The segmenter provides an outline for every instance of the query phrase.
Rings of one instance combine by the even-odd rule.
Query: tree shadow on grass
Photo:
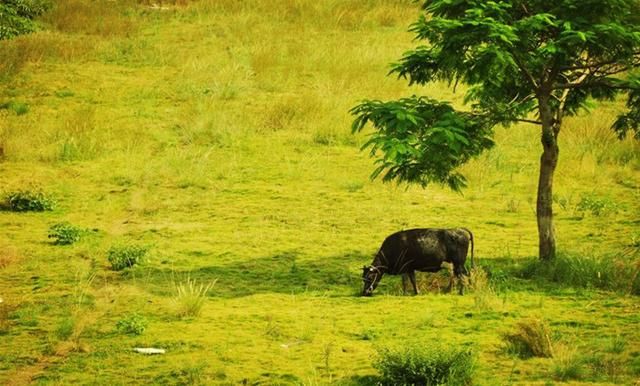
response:
[[[210,297],[234,298],[267,293],[275,293],[292,294],[308,292],[326,293],[327,296],[355,296],[361,290],[360,266],[370,259],[370,254],[357,251],[350,251],[339,255],[320,258],[313,260],[301,257],[297,251],[290,251],[269,256],[242,260],[190,270],[178,270],[168,267],[143,267],[128,274],[136,276],[136,280],[142,280],[150,291],[156,294],[165,296],[173,294],[175,283],[185,282],[187,278],[203,284],[217,281],[209,292]]]

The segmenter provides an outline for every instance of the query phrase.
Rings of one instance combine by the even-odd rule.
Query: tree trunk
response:
[[[553,198],[553,178],[558,159],[559,151],[557,143],[557,135],[559,132],[559,122],[554,122],[554,116],[547,98],[539,98],[540,116],[542,123],[542,133],[541,140],[543,147],[543,152],[540,159],[540,171],[537,195],[537,204],[536,208],[539,239],[539,258],[543,260],[549,260],[554,258],[556,253],[556,246],[554,229],[553,224],[553,212],[552,208]]]
[[[552,208],[553,198],[553,176],[557,163],[559,151],[558,146],[554,144],[553,146],[545,147],[540,160],[540,172],[537,196],[537,219],[539,238],[539,257],[543,260],[549,260],[555,257],[556,250],[556,246],[553,222],[553,212]]]

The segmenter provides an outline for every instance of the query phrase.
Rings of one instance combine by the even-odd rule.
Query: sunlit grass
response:
[[[143,379],[148,383],[221,383],[366,384],[377,376],[372,360],[377,349],[410,342],[440,342],[452,346],[473,343],[478,353],[477,378],[525,384],[554,378],[571,380],[572,360],[548,359],[516,360],[500,352],[502,337],[519,320],[545,315],[554,334],[577,338],[588,352],[603,345],[596,335],[623,336],[627,345],[607,353],[609,378],[599,378],[592,370],[580,375],[588,382],[632,382],[632,348],[640,344],[636,298],[566,283],[513,277],[536,252],[535,194],[540,148],[538,128],[525,125],[495,129],[497,147],[462,168],[470,183],[461,196],[435,186],[426,190],[369,181],[373,161],[359,150],[367,134],[351,135],[349,109],[363,98],[389,99],[416,93],[462,102],[462,90],[454,94],[442,84],[421,89],[386,76],[390,64],[414,43],[406,29],[419,13],[416,4],[402,0],[348,1],[183,0],[155,2],[62,0],[44,22],[44,31],[0,43],[0,106],[16,101],[28,107],[24,113],[0,108],[0,194],[37,186],[57,199],[53,212],[19,214],[0,210],[0,383],[38,377],[38,382],[59,384],[128,383]],[[615,262],[633,262],[638,208],[638,144],[629,139],[620,142],[607,130],[620,105],[616,102],[585,116],[565,120],[554,197],[559,246],[574,256],[618,256]],[[421,296],[401,296],[399,277],[385,277],[373,299],[361,299],[359,273],[388,234],[402,228],[466,226],[474,231],[476,262],[492,266],[476,276],[476,286],[464,296],[440,294],[447,275],[419,274]],[[110,270],[108,249],[122,239],[154,247],[142,266],[120,272]],[[94,230],[80,243],[61,248],[48,243],[48,228],[64,220]],[[149,322],[141,336],[117,333],[117,323],[136,313]],[[584,196],[614,204],[617,210],[597,215],[579,208]],[[165,356],[132,356],[133,346],[166,348]],[[95,277],[82,285],[83,305],[78,305],[78,271],[95,273]],[[118,372],[123,362],[131,366],[131,372]]]

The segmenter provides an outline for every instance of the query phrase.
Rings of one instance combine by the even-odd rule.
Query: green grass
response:
[[[386,76],[388,65],[412,45],[407,27],[418,15],[417,5],[406,1],[215,0],[162,2],[167,9],[150,8],[146,3],[63,0],[44,20],[44,31],[0,43],[0,101],[18,101],[29,108],[22,114],[0,108],[0,195],[37,187],[57,201],[51,212],[0,212],[0,383],[85,384],[199,383],[204,384],[373,384],[379,375],[372,363],[377,349],[437,341],[453,346],[472,343],[478,353],[474,384],[541,384],[579,374],[581,382],[630,384],[638,377],[639,299],[625,290],[599,284],[605,272],[632,273],[638,269],[637,240],[640,176],[640,147],[630,139],[620,142],[607,130],[621,104],[602,105],[593,115],[568,119],[560,137],[561,156],[555,180],[556,227],[559,246],[572,260],[542,278],[520,275],[537,252],[535,197],[540,146],[537,129],[526,125],[496,129],[497,147],[462,168],[470,184],[461,196],[435,186],[424,190],[369,181],[373,161],[358,149],[366,136],[350,134],[349,108],[364,98],[390,99],[416,92],[460,102],[463,94],[445,92],[445,85],[414,89]],[[419,275],[421,296],[403,296],[399,277],[384,277],[373,298],[359,298],[361,270],[387,235],[402,228],[467,226],[475,232],[477,262],[487,271],[487,283],[464,296],[440,294],[447,275]],[[581,342],[566,362],[551,358],[516,359],[502,351],[502,336],[524,319],[542,317],[549,322],[552,339]],[[217,283],[205,296],[198,318],[180,318],[175,311],[176,283],[187,276],[196,283]],[[121,272],[112,271],[107,251],[122,241],[152,246],[143,264]],[[59,248],[47,240],[49,226],[63,221],[100,231],[75,244]],[[142,335],[119,334],[115,326],[135,313],[148,322]],[[552,274],[569,271],[586,256],[600,263],[581,265],[587,285],[574,276],[569,283]],[[165,356],[145,356],[131,352],[132,347],[166,348]],[[601,372],[585,359],[576,373],[573,358],[603,357]]]

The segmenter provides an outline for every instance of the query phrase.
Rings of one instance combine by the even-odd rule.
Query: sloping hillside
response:
[[[640,214],[640,146],[632,140],[618,141],[609,129],[620,104],[601,106],[592,115],[567,120],[556,181],[556,223],[562,264],[545,277],[535,260],[537,238],[534,209],[540,146],[536,127],[497,128],[495,148],[463,167],[470,186],[460,195],[434,185],[426,190],[371,181],[372,159],[359,150],[367,135],[351,135],[349,109],[364,98],[388,99],[416,93],[462,101],[462,93],[450,94],[445,87],[417,88],[387,76],[388,66],[413,44],[406,27],[419,16],[419,5],[401,0],[176,1],[155,5],[122,1],[61,0],[41,19],[42,31],[0,42],[0,193],[4,202],[12,193],[42,193],[54,208],[40,212],[14,212],[6,201],[0,213],[0,384],[371,384],[379,372],[373,367],[378,350],[413,343],[471,347],[477,355],[475,384],[544,384],[555,381],[632,385],[640,376],[640,288],[638,255]],[[384,237],[401,228],[466,226],[474,231],[476,259],[490,278],[464,296],[441,294],[448,273],[420,276],[421,296],[402,296],[399,277],[385,277],[373,298],[359,298],[361,267],[369,263]],[[505,349],[504,336],[519,323],[541,319],[550,327],[556,357],[522,359]],[[115,272],[107,257],[120,254],[124,245],[135,245],[147,251],[141,264]],[[77,228],[80,240],[70,245],[56,245],[50,227],[63,221]],[[131,351],[135,347],[165,348],[165,355],[147,356]],[[581,370],[575,377],[562,375],[573,365]]]

